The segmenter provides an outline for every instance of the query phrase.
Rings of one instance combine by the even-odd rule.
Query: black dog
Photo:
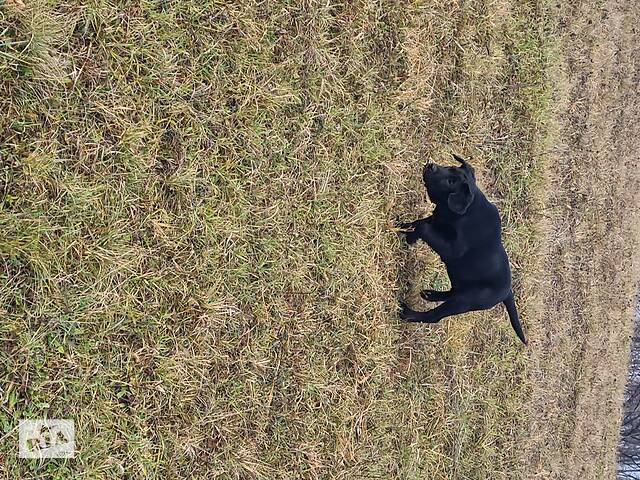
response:
[[[488,309],[501,302],[505,305],[513,328],[522,342],[527,344],[519,322],[511,284],[511,273],[508,258],[501,241],[501,223],[498,210],[477,187],[473,168],[461,157],[453,155],[462,167],[445,167],[430,163],[424,166],[423,179],[429,198],[436,206],[432,216],[399,226],[406,231],[406,240],[411,245],[421,238],[440,256],[446,267],[451,285],[451,291],[424,290],[421,295],[426,301],[445,302],[426,312],[415,311],[404,305],[400,318],[414,322],[435,323],[446,317],[471,311]]]

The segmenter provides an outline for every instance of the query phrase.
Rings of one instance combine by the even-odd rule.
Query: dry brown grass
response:
[[[548,159],[544,260],[538,273],[531,278],[539,281],[539,320],[531,334],[531,357],[528,382],[531,389],[529,436],[525,444],[523,463],[530,465],[530,478],[585,479],[614,478],[620,413],[633,320],[633,304],[638,277],[640,178],[640,148],[638,122],[640,107],[636,93],[640,56],[636,27],[640,18],[640,8],[636,3],[611,0],[598,5],[565,5],[553,14],[558,20],[559,39],[553,72],[554,98],[553,128],[549,137],[550,154]]]

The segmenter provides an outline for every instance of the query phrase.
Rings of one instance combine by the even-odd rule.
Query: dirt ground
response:
[[[633,1],[606,0],[596,7],[590,2],[568,3],[558,9],[558,61],[554,68],[554,128],[549,138],[547,187],[545,260],[539,273],[539,323],[529,330],[532,337],[530,366],[531,398],[529,405],[531,422],[523,454],[526,462],[530,462],[530,478],[576,479],[614,478],[619,422],[633,317],[633,302],[638,276],[638,220],[640,107],[637,93],[640,70],[640,43],[637,35],[640,22],[640,4]]]

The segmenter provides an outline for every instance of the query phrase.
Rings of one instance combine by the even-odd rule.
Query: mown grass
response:
[[[428,211],[419,182],[420,167],[428,158],[445,162],[452,150],[471,157],[485,189],[500,207],[525,329],[532,321],[526,277],[535,253],[535,201],[541,163],[536,149],[545,107],[545,57],[544,16],[535,2],[287,2],[24,2],[11,0],[0,6],[0,110],[1,114],[0,255],[2,398],[0,418],[4,432],[0,452],[5,477],[38,478],[510,478],[517,474],[517,444],[526,393],[521,381],[526,358],[500,309],[446,321],[433,328],[403,325],[396,316],[398,298],[406,294],[411,301],[425,284],[445,284],[442,266],[425,246],[405,248],[392,227],[396,218],[413,218]],[[16,459],[17,420],[43,417],[75,419],[78,450],[76,460],[37,462]]]

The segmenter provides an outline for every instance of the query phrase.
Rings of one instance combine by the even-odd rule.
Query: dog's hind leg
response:
[[[436,323],[446,317],[458,314],[464,313],[470,310],[469,305],[459,298],[452,297],[435,308],[425,312],[421,312],[413,310],[406,306],[403,309],[400,315],[403,319],[411,322],[430,323]]]
[[[429,289],[421,291],[420,295],[424,300],[432,302],[446,301],[450,298],[452,294],[452,290],[446,291],[440,291]]]

